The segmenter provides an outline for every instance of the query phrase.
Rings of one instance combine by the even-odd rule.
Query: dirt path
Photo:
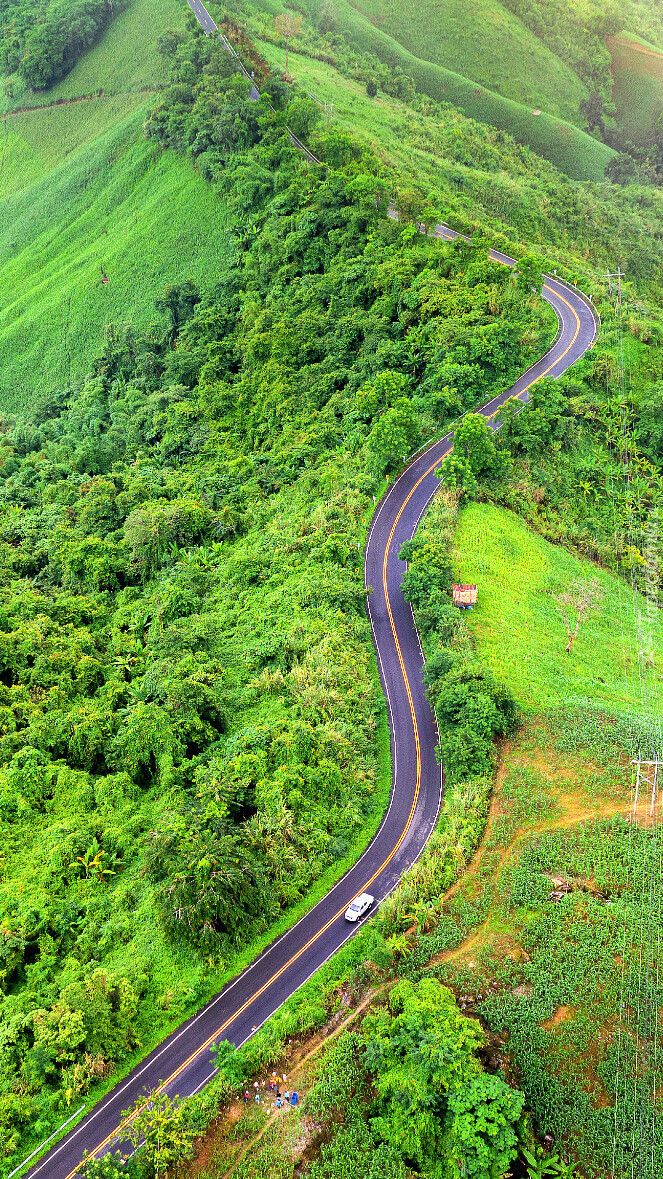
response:
[[[303,1055],[297,1058],[294,1063],[284,1065],[290,1089],[296,1089],[307,1065],[321,1050],[329,1045],[353,1024],[372,1002],[392,985],[388,983],[371,990],[357,1007],[352,1009],[330,1032],[329,1025],[309,1038]],[[219,1174],[218,1179],[229,1179],[249,1152],[256,1148],[267,1132],[283,1117],[287,1116],[291,1106],[284,1106],[270,1115],[255,1136],[249,1139],[228,1168]],[[214,1161],[212,1153],[215,1138],[214,1127],[212,1132],[202,1144],[187,1173],[190,1179],[206,1174],[208,1168]],[[224,1124],[236,1125],[242,1114],[242,1101],[235,1101],[224,1112],[221,1119]]]
[[[608,47],[612,46],[634,52],[657,59],[663,64],[663,51],[648,47],[621,35],[607,38]]]
[[[504,866],[524,841],[543,832],[573,827],[583,822],[619,816],[626,819],[633,814],[633,808],[622,803],[614,803],[595,808],[579,809],[556,820],[534,823],[519,831],[501,852],[492,879],[492,892],[489,909],[483,922],[454,949],[443,951],[431,959],[429,965],[433,966],[455,960],[473,947],[482,937],[490,923],[494,912],[497,888]],[[499,817],[499,797],[496,789],[493,797],[485,833],[480,846],[464,874],[444,896],[442,900],[443,906],[459,888],[476,875],[494,825],[495,817]],[[636,822],[648,825],[647,805],[645,800],[645,805],[638,808]],[[496,785],[504,778],[506,756],[499,772]]]
[[[128,94],[143,93],[151,93],[155,92],[153,87],[143,87],[138,91],[116,92],[107,93],[101,88],[93,93],[66,98],[59,98],[49,103],[15,108],[3,113],[2,118],[5,119],[25,113],[32,113],[49,110],[56,107],[84,102],[93,101],[103,97],[121,97]]]

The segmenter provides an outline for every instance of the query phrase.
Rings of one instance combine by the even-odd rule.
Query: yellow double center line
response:
[[[383,565],[383,588],[392,631],[410,708],[416,749],[416,777],[414,795],[406,824],[395,846],[379,867],[365,884],[362,891],[366,891],[389,864],[400,848],[409,830],[417,805],[421,783],[421,752],[415,707],[392,612],[387,583],[387,561],[395,530],[406,506],[415,491],[437,463],[435,463],[417,482],[402,504],[391,530],[385,550]],[[257,1000],[321,937],[348,907],[344,904],[295,954],[258,989],[210,1036],[153,1092],[159,1094],[172,1085],[201,1052],[210,1047],[236,1019],[240,1016]],[[126,1117],[90,1154],[94,1157],[120,1135],[136,1116],[135,1112]],[[68,1174],[67,1179],[73,1179],[78,1170],[79,1164]]]
[[[389,864],[400,848],[411,826],[419,796],[421,784],[421,749],[415,707],[394,619],[388,590],[387,573],[388,558],[395,531],[406,507],[416,490],[438,465],[444,456],[440,455],[416,482],[403,502],[393,523],[385,549],[382,574],[384,596],[397,655],[403,678],[411,714],[416,754],[416,777],[413,799],[406,824],[394,848],[364,886],[365,892]],[[323,935],[345,910],[345,904],[276,972],[210,1036],[159,1086],[155,1093],[161,1093],[174,1083],[199,1054],[211,1046],[235,1020],[245,1012],[257,1000]],[[570,303],[560,294],[545,286],[547,291],[566,305],[576,319],[576,328],[572,339],[562,354],[554,359],[546,370],[532,379],[518,396],[522,396],[534,384],[548,374],[568,353],[574,345],[580,330],[580,318]],[[135,1112],[120,1122],[116,1129],[94,1148],[90,1157],[95,1156],[120,1135],[133,1119]],[[77,1165],[66,1178],[73,1179],[81,1163]],[[498,411],[499,407],[485,419],[490,421]],[[47,1155],[42,1166],[48,1161]]]

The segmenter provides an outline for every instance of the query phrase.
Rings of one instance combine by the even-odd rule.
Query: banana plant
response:
[[[87,850],[69,866],[78,869],[82,868],[86,879],[91,879],[94,875],[101,883],[106,878],[116,874],[115,870],[108,865],[112,864],[117,867],[121,862],[115,853],[108,857],[108,853],[102,850],[95,836]],[[104,856],[108,858],[104,862]]]
[[[536,1145],[533,1150],[523,1149],[523,1156],[527,1165],[527,1169],[528,1179],[546,1179],[550,1176],[556,1176],[560,1173],[558,1171],[559,1155],[547,1155],[541,1146]]]

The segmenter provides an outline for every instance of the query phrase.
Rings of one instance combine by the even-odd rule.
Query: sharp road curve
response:
[[[241,1046],[357,929],[344,921],[343,913],[354,896],[368,890],[380,901],[386,897],[422,851],[436,823],[442,791],[441,771],[435,759],[436,725],[422,683],[422,655],[412,613],[400,590],[404,567],[398,556],[402,544],[413,536],[423,514],[439,486],[435,471],[454,443],[451,433],[425,451],[397,478],[375,511],[365,553],[365,581],[372,590],[367,605],[390,720],[393,775],[390,802],[379,830],[358,862],[307,915],[275,942],[201,1010],[164,1041],[27,1172],[42,1179],[71,1179],[85,1152],[98,1157],[123,1144],[122,1114],[140,1097],[161,1084],[171,1094],[192,1095],[215,1075],[210,1046],[222,1038]],[[542,293],[557,315],[560,332],[548,353],[508,389],[478,410],[491,422],[502,403],[513,394],[525,402],[530,387],[543,376],[559,377],[594,344],[598,320],[590,302],[578,290],[546,277]],[[188,0],[205,31],[215,32],[215,24],[199,0]],[[435,236],[452,239],[458,235],[445,226],[437,226]],[[514,260],[495,252],[492,256],[509,266]]]

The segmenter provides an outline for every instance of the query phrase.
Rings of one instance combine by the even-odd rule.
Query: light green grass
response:
[[[639,675],[637,613],[645,605],[625,582],[531,533],[518,517],[496,506],[473,504],[461,512],[453,553],[454,578],[478,586],[478,607],[464,615],[475,639],[479,656],[501,681],[510,686],[523,706],[538,711],[563,704],[603,703],[620,711],[654,708],[659,711],[660,683],[657,669],[646,672],[647,701]],[[605,594],[600,613],[584,620],[570,654],[565,654],[566,635],[559,608],[551,595],[564,591],[575,579],[599,581]],[[659,658],[663,658],[663,628],[656,618],[650,624]]]
[[[447,102],[479,122],[505,130],[571,177],[578,180],[600,181],[604,179],[605,168],[616,153],[569,122],[555,117],[545,111],[535,116],[532,108],[503,97],[457,73],[430,61],[425,61],[408,51],[393,38],[375,26],[346,0],[335,0],[335,9],[339,26],[356,49],[373,54],[391,66],[398,66],[412,78],[418,90],[440,102]],[[254,0],[255,6],[271,15],[283,10],[282,0]]]
[[[143,113],[139,111],[27,190],[0,201],[0,408],[12,412],[85,373],[103,341],[105,324],[133,322],[139,331],[155,318],[154,299],[166,283],[191,277],[206,285],[215,282],[223,262],[227,236],[224,206],[187,160],[154,148],[141,136]],[[101,283],[102,266],[110,282]]]
[[[5,120],[0,135],[0,198],[28,187],[65,160],[75,152],[115,126],[145,102],[145,94],[120,94],[72,104],[51,107],[38,111],[17,114]]]
[[[157,6],[153,0],[130,0],[128,6],[109,23],[99,40],[80,60],[66,77],[47,90],[36,93],[17,83],[12,100],[0,99],[0,110],[7,110],[25,106],[48,105],[61,98],[69,98],[92,93],[102,89],[108,94],[130,93],[143,94],[163,84],[166,77],[166,67],[155,46],[160,32],[169,27],[183,27],[189,9],[185,0],[160,0]]]
[[[645,147],[651,144],[655,123],[663,111],[663,52],[658,48],[630,34],[623,34],[616,38],[608,38],[608,45],[612,58],[612,70],[614,79],[613,96],[617,121],[632,142]]]
[[[417,4],[407,5],[391,0],[355,0],[354,6],[415,56],[453,71],[504,96],[575,123],[579,123],[579,104],[586,95],[586,89],[576,74],[541,42],[521,21],[496,0],[420,0]]]

